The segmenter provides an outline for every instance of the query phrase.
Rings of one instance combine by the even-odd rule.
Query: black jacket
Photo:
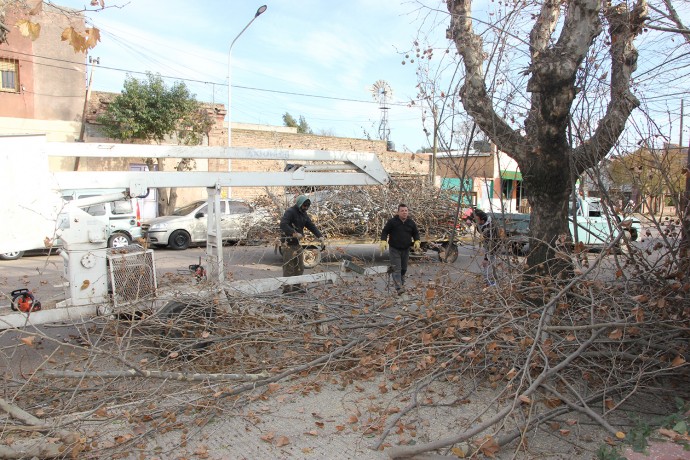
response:
[[[299,239],[291,237],[293,233],[296,232],[304,234],[304,229],[305,227],[311,231],[317,238],[321,238],[322,235],[306,212],[303,212],[300,208],[302,203],[298,201],[299,203],[285,210],[280,222],[280,227],[282,235],[281,241],[286,242],[290,245],[299,245]]]
[[[404,222],[396,215],[387,221],[382,231],[380,240],[388,240],[389,246],[399,250],[403,250],[408,249],[412,246],[413,242],[420,239],[419,231],[416,224],[409,216]]]

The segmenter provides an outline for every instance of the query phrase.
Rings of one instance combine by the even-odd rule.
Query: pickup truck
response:
[[[569,228],[574,241],[580,242],[590,249],[601,248],[607,246],[617,237],[619,231],[625,231],[631,241],[636,241],[641,232],[641,222],[636,218],[611,214],[607,214],[599,198],[589,197],[576,199],[576,218],[573,219],[572,201],[569,210]],[[517,253],[525,253],[527,249],[530,218],[530,214],[518,213],[489,213],[500,232],[505,235],[512,250]]]

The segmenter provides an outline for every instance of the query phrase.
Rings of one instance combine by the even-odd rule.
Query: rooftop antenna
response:
[[[389,142],[390,131],[388,119],[388,100],[392,97],[393,91],[385,80],[378,80],[371,86],[372,97],[379,102],[379,107],[381,111],[381,120],[379,126],[379,139]]]

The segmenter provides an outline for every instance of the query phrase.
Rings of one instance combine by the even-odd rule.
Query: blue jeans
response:
[[[389,246],[389,254],[390,264],[393,269],[392,277],[396,291],[399,291],[403,288],[405,280],[404,278],[407,271],[410,250],[409,248],[402,250]]]

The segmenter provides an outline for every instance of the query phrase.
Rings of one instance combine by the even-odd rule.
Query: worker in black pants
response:
[[[323,247],[324,243],[322,234],[317,228],[307,213],[311,203],[310,199],[306,195],[301,195],[297,197],[295,205],[287,209],[284,213],[280,221],[281,237],[281,249],[283,257],[283,277],[298,276],[304,274],[303,251],[300,241],[304,236],[304,229],[307,228],[317,237]],[[283,294],[294,292],[304,292],[304,288],[299,285],[285,285],[283,288]]]
[[[397,294],[401,295],[405,292],[404,286],[411,246],[417,251],[421,246],[419,231],[417,225],[409,216],[409,211],[408,206],[402,203],[398,205],[397,214],[387,221],[382,231],[380,240],[380,247],[382,254],[388,245],[390,262],[393,270],[392,276]]]

